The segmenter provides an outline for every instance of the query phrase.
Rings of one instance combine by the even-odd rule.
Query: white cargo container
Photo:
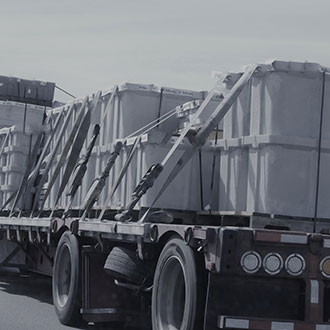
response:
[[[119,102],[118,107],[111,113],[114,117],[110,116],[109,120],[113,122],[113,130],[112,141],[119,138],[124,138],[133,133],[137,130],[163,115],[169,111],[175,109],[176,106],[192,100],[201,99],[204,93],[163,87],[158,87],[154,85],[142,85],[126,83],[119,88],[118,100]],[[160,125],[160,130],[170,133],[174,132],[178,127],[178,122],[174,115],[171,119]]]
[[[330,179],[328,172],[330,165],[329,149],[330,105],[330,79],[326,69],[317,64],[275,61],[259,67],[259,71],[253,75],[250,85],[245,88],[237,101],[225,116],[224,135],[225,139],[218,144],[221,150],[220,173],[220,210],[229,211],[243,211],[304,217],[319,217],[330,218],[330,196],[327,185]],[[322,137],[320,144],[320,170],[318,174],[319,136],[320,132]],[[323,116],[321,132],[321,111]]]
[[[42,128],[42,124],[45,113],[45,107],[40,106],[9,101],[0,101],[0,128],[7,127],[15,125],[17,131],[28,133],[28,134],[40,132]]]
[[[322,104],[322,95],[323,73],[319,64],[290,62],[275,61],[269,66],[264,66],[263,71],[255,75],[252,81],[251,104],[251,122],[250,135],[270,134],[274,135],[297,136],[317,138],[319,134],[320,118]],[[330,122],[324,122],[325,127],[329,127]],[[330,96],[326,95],[328,99]]]
[[[104,119],[101,124],[101,130],[98,145],[105,145],[110,144],[117,139],[125,138],[151,122],[157,119],[168,112],[174,109],[179,105],[189,101],[203,98],[205,93],[187,90],[163,87],[159,87],[154,85],[148,85],[129,83],[119,85],[111,107],[107,108],[113,90],[103,92],[100,101],[91,118],[91,123],[100,123],[101,119]],[[160,130],[171,134],[180,127],[174,114],[170,119],[158,125]],[[75,108],[69,124],[65,135],[69,134],[73,126],[82,101],[75,101]],[[66,112],[70,109],[71,103],[64,106],[53,110],[52,112],[55,116],[61,112]],[[90,97],[90,101],[94,98],[95,94]],[[66,119],[63,115],[61,123]],[[57,131],[55,138],[59,135]],[[92,135],[90,131],[89,137]]]
[[[260,135],[235,139],[223,140],[219,142],[220,155],[220,173],[219,208],[223,211],[243,211],[303,217],[315,217],[315,211],[318,218],[330,218],[330,196],[328,185],[330,178],[328,170],[330,166],[330,140],[323,141],[320,158],[320,168],[318,177],[318,139],[295,137],[283,137],[275,135]]]
[[[318,161],[317,144],[315,139],[292,138],[267,135],[248,138],[246,143],[249,143],[248,189],[247,192],[247,211],[294,216],[309,217],[314,217],[315,209],[317,177],[317,165]],[[330,198],[329,192],[325,192],[327,197]],[[324,214],[324,210],[318,210]]]
[[[0,205],[3,205],[14,191],[19,187],[29,161],[30,154],[36,139],[36,135],[26,134],[21,131],[14,126],[0,129],[0,192],[1,190],[0,199]]]
[[[250,82],[244,89],[224,119],[224,138],[232,138],[251,135],[271,134],[276,135],[318,137],[319,131],[322,96],[323,72],[328,70],[319,64],[311,63],[288,62],[280,61],[274,61],[266,64],[260,64],[258,71],[253,76]],[[241,74],[237,73],[229,73],[225,81],[224,86],[224,90],[230,90],[232,85],[238,80]],[[330,101],[328,82],[330,78],[326,75],[326,80],[324,97],[325,109]],[[330,116],[325,110],[323,125],[328,128],[330,121]]]

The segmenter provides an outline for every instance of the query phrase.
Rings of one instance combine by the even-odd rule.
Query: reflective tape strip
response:
[[[270,232],[256,231],[255,234],[255,240],[257,241],[274,242],[280,242],[281,238],[281,236],[279,233],[275,232]]]
[[[323,247],[326,248],[330,248],[330,239],[324,239],[323,243]]]
[[[311,298],[310,302],[313,304],[318,304],[319,302],[319,282],[316,280],[310,280],[311,286]]]
[[[271,330],[294,330],[294,323],[282,322],[272,322],[271,325]]]
[[[304,244],[307,244],[307,236],[305,235],[298,235],[286,234],[282,234],[281,237],[281,242],[284,243]]]
[[[316,326],[315,330],[330,330],[330,325],[316,325]]]
[[[316,325],[304,322],[282,322],[274,321],[270,322],[270,320],[264,319],[245,319],[223,316],[218,316],[218,328],[223,329],[261,329],[268,330],[266,329],[277,330],[297,330],[301,329],[306,330],[330,330],[330,324],[320,324]],[[317,286],[319,285],[318,281],[314,281],[317,282]]]
[[[229,328],[244,329],[249,329],[249,320],[239,319],[233,319],[227,318],[225,324],[225,326]]]
[[[228,318],[224,316],[219,316],[218,319],[218,328],[223,329],[229,328],[240,329],[249,329],[250,321],[246,319],[242,319]]]

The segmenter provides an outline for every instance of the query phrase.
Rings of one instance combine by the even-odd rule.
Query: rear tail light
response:
[[[330,278],[330,256],[328,256],[323,259],[322,260],[320,263],[320,270],[323,275],[328,278]]]
[[[244,253],[241,258],[241,265],[243,269],[246,273],[252,274],[255,273],[261,268],[262,264],[261,257],[257,252],[253,251],[249,251],[245,253]]]
[[[282,270],[283,266],[283,258],[277,253],[273,253],[273,252],[268,254],[264,257],[263,264],[263,265],[265,272],[271,275],[277,275]]]
[[[305,271],[306,265],[305,259],[299,254],[292,254],[288,256],[285,262],[285,268],[288,273],[293,276],[298,276],[302,274]]]

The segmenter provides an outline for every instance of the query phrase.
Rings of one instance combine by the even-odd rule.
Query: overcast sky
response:
[[[156,84],[166,86],[202,90],[211,88],[215,82],[211,75],[212,71],[227,71],[239,69],[242,65],[274,58],[319,62],[330,67],[330,0],[272,0],[199,0],[161,0],[28,0],[14,1],[0,0],[0,29],[1,37],[0,60],[0,74],[26,78],[52,81],[79,97],[100,89],[108,88],[117,83],[126,81]],[[57,93],[57,99],[66,100],[66,96]]]

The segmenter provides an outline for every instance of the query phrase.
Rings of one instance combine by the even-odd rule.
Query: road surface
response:
[[[58,321],[52,303],[51,278],[33,274],[27,276],[23,276],[17,273],[9,272],[4,272],[0,270],[0,330],[65,330],[82,329],[78,328],[68,327],[61,325]],[[104,326],[87,325],[84,329],[92,330],[111,329],[110,325]]]

